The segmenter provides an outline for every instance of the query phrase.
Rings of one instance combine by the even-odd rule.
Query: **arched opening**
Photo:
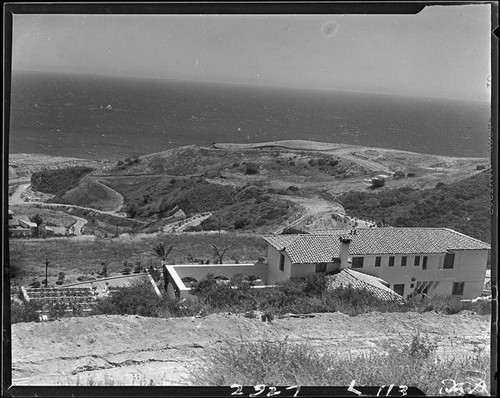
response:
[[[185,277],[181,278],[181,280],[184,284],[187,287],[191,287],[198,282],[196,278],[191,277],[187,276],[189,277]]]

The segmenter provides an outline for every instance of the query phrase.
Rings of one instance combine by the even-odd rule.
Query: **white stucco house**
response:
[[[267,261],[268,265],[266,283],[271,284],[291,278],[304,276],[311,273],[334,273],[347,268],[380,278],[388,283],[393,291],[404,297],[414,294],[421,294],[445,296],[456,295],[462,298],[474,298],[482,295],[483,290],[488,253],[491,248],[489,244],[447,228],[407,228],[385,227],[381,228],[362,228],[354,230],[333,230],[308,234],[275,235],[263,237],[268,245]]]

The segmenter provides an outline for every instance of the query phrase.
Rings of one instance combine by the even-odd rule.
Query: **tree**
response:
[[[232,246],[230,245],[223,246],[219,245],[211,244],[210,245],[212,248],[213,255],[218,259],[218,263],[221,264],[223,264],[223,257]]]
[[[44,221],[41,215],[37,213],[33,216],[29,218],[31,222],[37,223],[36,236],[40,236],[41,234],[41,225],[42,225]]]
[[[166,264],[166,260],[171,251],[173,250],[174,246],[170,246],[167,248],[163,242],[159,242],[153,247],[153,251],[157,257],[161,260],[161,264],[164,265]]]

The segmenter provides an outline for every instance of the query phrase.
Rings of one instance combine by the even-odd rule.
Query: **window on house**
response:
[[[427,269],[427,256],[425,256],[423,257],[422,268],[423,270]]]
[[[415,256],[414,261],[414,266],[419,266],[420,264],[420,256]]]
[[[326,263],[316,263],[315,270],[316,273],[326,273]]]
[[[407,256],[402,256],[401,261],[401,266],[406,266],[407,264]]]
[[[455,257],[454,253],[446,253],[445,256],[443,266],[444,269],[452,269],[454,266],[454,257]]]
[[[352,268],[362,268],[363,266],[364,258],[362,257],[353,257],[352,260]]]
[[[395,262],[395,258],[394,256],[390,256],[389,259],[388,267],[389,265],[389,267],[393,267]]]
[[[280,253],[280,260],[279,269],[282,271],[284,271],[285,258],[284,254]]]
[[[452,295],[463,295],[464,286],[464,282],[456,282],[454,283],[453,284],[452,291]]]
[[[404,294],[404,290],[405,284],[395,284],[393,288],[393,291],[401,296],[405,295]]]
[[[379,256],[378,255],[375,259],[375,267],[380,267],[381,265],[381,257]]]

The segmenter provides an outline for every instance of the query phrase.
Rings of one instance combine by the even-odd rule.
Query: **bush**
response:
[[[12,324],[23,322],[38,322],[40,319],[39,315],[37,311],[41,307],[33,302],[25,302],[21,303],[14,301],[11,304],[11,317],[10,319]]]
[[[128,287],[121,288],[115,291],[109,296],[100,300],[93,310],[93,314],[124,315],[137,315],[150,317],[167,316],[171,315],[168,309],[168,299],[158,297],[153,288],[147,279],[144,279]]]
[[[296,186],[289,186],[287,189],[292,192],[298,192],[299,190],[300,189]]]
[[[248,225],[249,223],[249,222],[248,218],[239,218],[234,224],[234,228],[237,229],[241,229]]]
[[[259,167],[257,164],[253,163],[247,163],[245,169],[245,174],[250,175],[255,174],[259,174]]]
[[[53,194],[60,197],[69,190],[77,186],[83,176],[93,171],[94,169],[82,166],[76,166],[62,169],[48,170],[33,173],[31,179],[31,184],[34,190],[50,194]]]
[[[396,171],[393,176],[394,179],[400,179],[405,177],[405,173],[401,171]]]

